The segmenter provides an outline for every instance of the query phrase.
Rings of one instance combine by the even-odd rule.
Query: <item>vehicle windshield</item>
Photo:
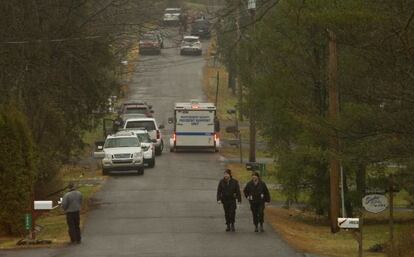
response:
[[[104,148],[109,148],[128,147],[136,147],[140,146],[140,143],[137,137],[126,137],[124,138],[111,138],[107,139],[105,143]]]
[[[154,41],[156,40],[156,36],[153,34],[146,34],[142,36],[141,39],[141,40]]]
[[[192,38],[185,38],[183,42],[186,44],[191,43],[195,43],[199,41],[198,39]]]
[[[155,123],[152,121],[128,121],[126,124],[126,129],[137,128],[143,128],[148,131],[151,131],[156,130]]]
[[[125,110],[125,114],[146,114],[147,112],[147,108],[143,107],[139,108],[135,107],[133,108],[128,108]]]
[[[180,9],[166,9],[165,12],[167,14],[180,14]]]
[[[192,26],[194,28],[208,28],[209,26],[209,22],[205,21],[199,21],[195,22]]]
[[[151,139],[149,135],[146,133],[144,134],[137,134],[137,138],[138,137],[140,142],[145,143],[151,143]]]

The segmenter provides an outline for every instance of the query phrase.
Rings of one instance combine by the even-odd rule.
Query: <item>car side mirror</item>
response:
[[[152,105],[148,105],[148,108],[151,109],[154,107]]]
[[[95,160],[96,159],[104,159],[105,157],[105,152],[103,151],[97,151],[99,152],[94,152],[93,156]]]
[[[152,139],[151,142],[153,143],[157,143],[157,139]]]
[[[168,122],[169,124],[173,124],[174,123],[174,119],[170,117],[169,119],[168,117]]]
[[[163,125],[159,125],[159,129],[164,129],[166,127]]]
[[[150,113],[153,114],[154,114],[154,110],[150,109]]]

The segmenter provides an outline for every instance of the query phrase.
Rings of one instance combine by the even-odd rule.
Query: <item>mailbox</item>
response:
[[[359,218],[338,218],[338,225],[340,228],[349,229],[358,229],[359,227]]]
[[[50,199],[50,201],[34,201],[34,210],[52,210],[53,208],[53,203]]]

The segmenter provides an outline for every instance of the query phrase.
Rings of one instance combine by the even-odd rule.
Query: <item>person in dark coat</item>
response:
[[[227,227],[226,226],[226,231],[235,231],[235,227],[234,225],[235,221],[236,209],[237,207],[236,200],[241,204],[241,196],[239,182],[231,176],[231,170],[227,169],[224,172],[224,177],[220,181],[218,185],[217,192],[217,201],[219,204],[223,204],[225,214],[225,218]]]
[[[69,191],[63,196],[62,201],[62,207],[66,215],[67,222],[69,235],[70,237],[71,243],[81,243],[80,220],[80,211],[82,204],[82,194],[78,191],[73,183],[70,183],[68,186]]]
[[[255,232],[259,231],[258,227],[260,224],[260,231],[264,233],[263,225],[264,219],[264,215],[265,203],[270,201],[270,196],[269,191],[266,185],[260,178],[259,173],[253,171],[252,175],[252,179],[246,185],[243,192],[244,192],[245,197],[249,200],[250,206],[251,211],[253,216],[253,222],[255,226]]]

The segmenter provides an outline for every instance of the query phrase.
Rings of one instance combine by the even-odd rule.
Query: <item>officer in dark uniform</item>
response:
[[[219,204],[222,203],[224,208],[226,224],[226,231],[235,231],[235,226],[234,228],[236,209],[237,207],[236,200],[241,204],[241,196],[240,189],[238,181],[231,176],[231,170],[227,169],[224,172],[224,177],[220,181],[218,185],[217,192],[217,201]]]
[[[260,225],[260,231],[264,233],[263,224],[264,220],[264,216],[265,202],[270,202],[270,196],[269,191],[265,183],[261,180],[258,172],[253,172],[251,181],[248,182],[244,189],[244,195],[249,201],[253,217],[253,222],[255,226],[255,232],[259,232],[258,225]]]

